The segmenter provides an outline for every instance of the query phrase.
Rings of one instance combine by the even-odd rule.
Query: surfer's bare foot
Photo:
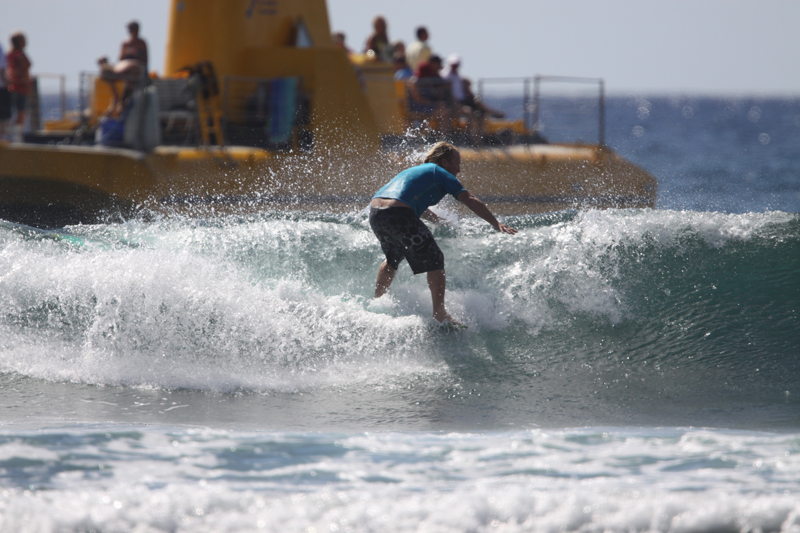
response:
[[[442,324],[448,324],[461,327],[465,325],[456,320],[451,317],[446,311],[442,313],[434,313],[433,318],[437,321]]]

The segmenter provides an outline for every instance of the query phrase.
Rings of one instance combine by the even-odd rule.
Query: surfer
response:
[[[406,258],[414,274],[426,272],[433,303],[433,318],[441,323],[448,322],[454,325],[461,325],[447,313],[445,306],[445,292],[446,280],[444,266],[444,256],[426,225],[419,218],[437,223],[443,220],[427,208],[439,202],[446,194],[450,194],[501,233],[516,234],[517,230],[499,222],[483,202],[466,190],[456,177],[460,170],[461,154],[451,143],[439,142],[426,155],[423,164],[405,170],[396,176],[376,193],[371,201],[369,218],[370,226],[380,243],[386,259],[379,268],[376,284],[375,299],[386,293],[394,278],[400,262]]]

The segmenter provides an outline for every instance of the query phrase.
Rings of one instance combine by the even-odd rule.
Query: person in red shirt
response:
[[[10,93],[12,109],[17,113],[12,123],[13,133],[17,140],[21,139],[23,126],[25,122],[28,96],[30,91],[30,72],[31,62],[24,52],[26,41],[25,34],[16,31],[11,37],[12,50],[6,55],[8,89]]]
[[[0,140],[4,139],[7,123],[11,116],[11,98],[7,87],[6,74],[6,57],[1,45],[0,48]]]
[[[441,58],[434,54],[429,60],[419,63],[414,75],[407,83],[409,98],[409,108],[412,112],[429,114],[435,121],[437,130],[447,138],[452,132],[453,110],[453,104],[448,82],[439,75],[442,68]]]

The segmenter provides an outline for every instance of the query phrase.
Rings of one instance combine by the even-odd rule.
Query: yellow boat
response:
[[[261,212],[278,209],[345,211],[363,208],[376,190],[401,169],[417,162],[427,135],[435,134],[435,124],[409,113],[404,82],[394,81],[392,66],[367,56],[352,56],[333,46],[325,0],[172,0],[164,76],[145,79],[125,123],[124,145],[103,139],[114,123],[100,119],[110,100],[110,85],[97,77],[88,77],[81,116],[48,122],[25,143],[0,143],[0,218],[42,227],[123,219],[147,213],[200,215]],[[537,124],[527,119],[487,119],[484,132],[494,145],[463,146],[461,180],[472,193],[486,201],[495,213],[508,215],[544,212],[568,208],[655,207],[657,182],[650,174],[613,152],[600,141],[594,144],[549,144],[539,142]],[[101,143],[87,144],[87,136],[98,130]]]

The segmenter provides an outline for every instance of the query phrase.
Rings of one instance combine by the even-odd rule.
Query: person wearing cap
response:
[[[446,62],[446,69],[444,77],[450,84],[453,98],[456,103],[461,103],[465,100],[466,94],[465,96],[463,81],[459,73],[459,68],[462,60],[458,54],[453,53],[448,56]]]
[[[469,80],[460,76],[459,69],[462,60],[458,54],[450,54],[447,59],[447,69],[444,77],[449,83],[457,115],[465,116],[467,120],[470,138],[473,143],[479,143],[483,135],[486,116],[490,115],[499,118],[505,115],[501,112],[490,108],[481,102],[470,89],[471,84]]]

